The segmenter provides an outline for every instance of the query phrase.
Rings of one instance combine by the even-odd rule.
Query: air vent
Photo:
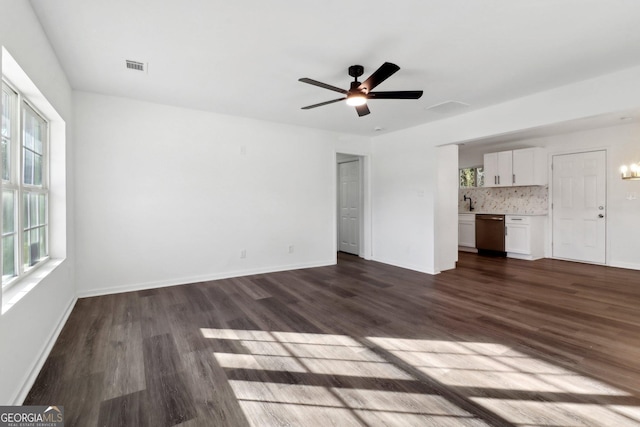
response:
[[[126,60],[126,65],[127,69],[130,69],[140,71],[145,71],[145,64],[140,62],[130,60]]]
[[[459,113],[470,106],[469,104],[463,102],[451,100],[426,107],[425,110],[441,114]]]

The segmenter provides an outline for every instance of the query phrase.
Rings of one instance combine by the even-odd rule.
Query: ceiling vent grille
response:
[[[145,71],[145,64],[140,62],[130,60],[126,60],[126,68],[129,69],[140,71]]]
[[[425,110],[441,114],[445,114],[460,113],[464,110],[468,108],[470,105],[466,103],[459,101],[450,100],[437,104],[426,107]]]

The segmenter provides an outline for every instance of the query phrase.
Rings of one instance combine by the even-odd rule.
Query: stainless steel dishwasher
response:
[[[480,253],[484,252],[499,255],[506,255],[505,250],[505,215],[480,214],[476,214],[476,225],[475,229],[476,237],[476,247]]]

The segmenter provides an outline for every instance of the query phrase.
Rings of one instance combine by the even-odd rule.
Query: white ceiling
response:
[[[456,114],[640,64],[640,1],[636,0],[408,0],[393,2],[386,0],[327,0],[323,1],[261,0],[226,1],[206,0],[30,0],[64,68],[74,89],[348,133],[373,136],[375,126],[390,132],[441,118],[444,114],[425,110],[429,106],[452,100],[471,104],[468,108],[446,113]],[[299,109],[303,106],[340,97],[336,93],[296,81],[304,76],[347,89],[351,80],[346,69],[355,63],[365,66],[364,79],[385,61],[397,63],[402,69],[377,88],[381,90],[425,90],[421,100],[370,100],[371,115],[359,118],[353,108],[337,103],[310,110]],[[125,69],[125,59],[148,63],[148,74]]]

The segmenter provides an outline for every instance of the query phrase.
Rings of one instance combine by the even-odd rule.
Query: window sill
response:
[[[27,276],[11,286],[7,290],[3,290],[2,299],[2,316],[7,312],[43,280],[65,260],[63,259],[50,259]]]

